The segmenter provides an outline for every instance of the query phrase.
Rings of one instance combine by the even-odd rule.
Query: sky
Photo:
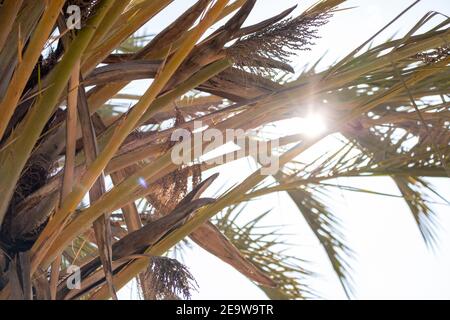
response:
[[[408,207],[402,199],[344,191],[339,191],[331,198],[334,211],[342,221],[346,241],[354,252],[354,257],[349,260],[352,268],[353,299],[450,299],[450,207],[441,205],[433,205],[440,223],[438,247],[432,250],[426,247]],[[361,44],[412,3],[412,0],[350,0],[341,7],[352,9],[336,13],[329,23],[320,29],[320,36],[312,50],[301,54],[293,60],[293,64],[298,71],[306,64],[313,63],[326,53],[318,68],[323,68],[343,57]],[[324,299],[347,299],[328,261],[324,251],[308,227],[293,203],[286,194],[274,194],[248,204],[246,208],[250,216],[272,209],[271,216],[266,222],[290,226],[285,230],[295,235],[288,240],[297,244],[292,253],[301,258],[309,261],[308,268],[314,271],[315,276],[308,279],[308,283]],[[258,288],[232,268],[194,245],[192,249],[187,249],[182,258],[198,282],[199,290],[193,293],[193,299],[267,299]],[[423,0],[378,38],[378,43],[396,33],[403,34],[429,11],[437,11],[450,16],[450,0]],[[296,15],[311,5],[316,1],[304,0],[258,0],[256,7],[245,24],[253,24],[297,4]],[[220,168],[222,173],[215,185],[220,187],[232,185],[255,170],[256,165],[247,160],[241,160]],[[196,1],[190,0],[177,1],[145,26],[145,32],[155,33],[163,28],[177,15]],[[340,183],[386,193],[399,194],[393,182],[387,178],[354,178],[340,181]],[[430,179],[446,199],[450,199],[449,181],[444,179]],[[132,284],[120,292],[121,299],[137,299],[138,295]],[[130,92],[142,90],[142,84],[136,83],[126,89]]]

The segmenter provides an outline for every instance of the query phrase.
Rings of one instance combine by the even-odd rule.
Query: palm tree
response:
[[[255,25],[243,26],[257,0],[199,0],[156,35],[138,35],[141,28],[174,1],[170,0],[4,0],[0,2],[0,192],[0,298],[5,299],[96,299],[117,298],[116,292],[135,277],[145,299],[166,299],[187,298],[195,280],[181,263],[166,256],[170,249],[184,247],[188,238],[249,278],[272,299],[294,299],[312,297],[315,291],[302,281],[311,274],[297,257],[288,256],[283,249],[282,230],[260,228],[259,222],[268,212],[243,225],[238,218],[246,214],[244,203],[271,193],[287,192],[324,248],[346,291],[351,287],[347,260],[351,252],[340,230],[339,219],[323,200],[323,195],[339,177],[387,176],[394,180],[428,244],[434,244],[435,216],[429,205],[430,196],[438,197],[426,177],[448,177],[450,148],[449,121],[449,18],[428,12],[404,37],[391,39],[372,47],[371,40],[324,71],[318,71],[315,65],[296,75],[289,63],[294,53],[311,48],[321,26],[327,22],[346,0],[323,0],[293,18],[293,7]],[[205,130],[254,129],[279,158],[280,171],[268,178],[263,166],[231,188],[213,197],[201,196],[221,172],[220,165],[200,159],[179,166],[172,161],[172,151],[178,144],[170,139],[176,129],[194,130],[195,121],[202,121]],[[269,137],[262,129],[282,120],[306,116],[312,102],[331,125],[317,137],[303,134]],[[326,154],[304,161],[302,155],[330,135],[338,136],[343,143],[331,146]],[[138,79],[150,79],[148,88],[139,95],[124,94],[123,87]],[[79,265],[80,288],[67,287],[67,273],[72,265]],[[76,8],[80,8],[80,29],[69,28],[67,23]],[[244,152],[229,152],[231,161],[257,155]],[[429,21],[438,15],[438,24]],[[347,190],[366,191],[349,186]]]

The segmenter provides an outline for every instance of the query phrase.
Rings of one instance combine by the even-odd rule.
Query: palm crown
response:
[[[370,192],[350,186],[339,186],[333,182],[340,177],[386,176],[392,178],[408,205],[427,244],[434,245],[436,218],[429,204],[437,194],[426,177],[448,177],[450,148],[449,77],[449,18],[428,12],[405,36],[391,39],[371,47],[371,39],[329,68],[319,71],[315,64],[299,74],[290,66],[291,56],[314,45],[320,28],[340,10],[345,0],[322,0],[295,17],[292,7],[252,26],[244,23],[258,1],[254,0],[199,0],[158,34],[138,36],[137,32],[174,1],[170,0],[5,0],[0,3],[0,194],[1,245],[0,250],[0,297],[26,299],[89,299],[116,298],[116,291],[136,277],[145,299],[168,299],[188,296],[195,281],[181,262],[164,257],[170,249],[183,247],[187,237],[249,278],[272,299],[295,299],[313,296],[315,291],[302,283],[311,273],[299,258],[285,254],[281,229],[261,227],[260,221],[271,211],[242,224],[246,202],[276,192],[287,192],[324,249],[345,289],[351,291],[348,257],[353,253],[343,237],[339,218],[324,201],[326,191],[334,188]],[[177,146],[170,136],[181,127],[192,133],[196,120],[204,124],[202,130],[215,129],[222,133],[230,129],[256,130],[257,134],[244,139],[266,141],[279,160],[280,170],[269,177],[263,173],[264,165],[234,186],[211,197],[201,196],[222,172],[220,165],[197,158],[185,165],[174,164],[171,151]],[[282,120],[308,116],[311,104],[329,125],[321,134],[268,135],[263,129]],[[331,135],[341,139],[318,157],[305,157],[306,152]],[[72,265],[80,265],[81,287],[71,291],[67,286],[67,269]],[[131,81],[151,78],[148,88],[136,96],[122,91]],[[259,163],[258,153],[228,151],[219,146],[232,162],[249,156]],[[67,28],[71,5],[80,9],[80,29]]]

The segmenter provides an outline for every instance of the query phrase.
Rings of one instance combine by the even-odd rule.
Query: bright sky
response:
[[[355,299],[450,299],[450,208],[438,205],[434,207],[438,213],[441,226],[438,249],[433,252],[426,247],[406,204],[401,199],[340,191],[333,198],[333,210],[342,219],[347,242],[356,254],[351,262]],[[350,0],[343,7],[357,7],[350,10],[336,13],[329,23],[320,30],[321,37],[312,51],[299,55],[294,64],[298,69],[307,63],[313,63],[328,50],[321,66],[325,66],[344,56],[366,40],[413,2],[412,0]],[[292,253],[301,258],[310,261],[309,268],[318,274],[309,280],[309,284],[325,299],[344,299],[345,296],[324,252],[288,196],[283,194],[276,194],[251,203],[246,209],[250,216],[273,208],[272,219],[265,222],[289,225],[287,232],[296,234],[292,241],[299,244]],[[193,299],[266,299],[259,289],[233,269],[201,249],[195,247],[185,252],[184,262],[190,269],[199,284],[199,291],[194,293]],[[383,39],[397,32],[401,33],[412,27],[427,12],[435,10],[450,16],[450,0],[423,0],[378,39]],[[258,0],[254,11],[247,22],[251,24],[273,15],[298,3],[297,14],[316,1],[282,0]],[[255,166],[245,159],[221,168],[222,175],[215,184],[220,187],[234,184],[254,170]],[[386,193],[399,194],[394,185],[388,178],[360,178],[349,180],[339,180],[342,184],[355,186]],[[177,1],[146,27],[152,33],[164,28],[176,15],[196,1]],[[446,199],[450,199],[448,181],[433,179],[434,183]],[[121,292],[121,299],[137,298],[137,293],[129,287]]]

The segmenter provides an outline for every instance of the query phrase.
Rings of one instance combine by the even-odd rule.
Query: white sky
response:
[[[343,222],[347,242],[357,256],[351,261],[355,299],[450,299],[450,207],[436,206],[442,228],[439,233],[439,246],[435,253],[426,248],[413,218],[403,200],[394,198],[348,192],[340,192],[335,195],[332,203]],[[358,7],[353,9],[336,13],[328,25],[321,28],[321,37],[312,51],[300,55],[293,64],[299,69],[305,64],[315,62],[324,52],[329,51],[321,66],[326,66],[344,56],[366,40],[413,2],[412,0],[350,0],[343,7]],[[344,299],[345,296],[324,252],[287,195],[275,194],[254,202],[246,208],[250,215],[260,213],[273,207],[272,218],[275,223],[291,225],[287,232],[297,234],[294,241],[300,245],[293,251],[298,257],[311,261],[309,268],[318,274],[309,281],[312,288],[319,292],[322,297],[328,299]],[[194,292],[193,299],[266,299],[259,289],[233,269],[201,249],[196,248],[185,252],[184,261],[195,277],[200,287],[199,292]],[[450,16],[450,0],[423,0],[380,37],[379,42],[397,32],[401,33],[412,27],[427,11],[438,11]],[[282,0],[259,0],[247,23],[251,24],[278,13],[298,3],[297,14],[316,1]],[[220,187],[225,184],[230,185],[237,182],[255,169],[253,165],[243,160],[221,168],[222,175],[215,185]],[[349,180],[339,180],[341,184],[357,186],[381,192],[399,194],[394,185],[388,178],[360,178]],[[177,1],[145,27],[152,33],[157,32],[166,25],[185,8],[193,4],[193,0]],[[446,198],[450,200],[449,182],[443,179],[433,179],[438,189]],[[126,288],[120,294],[122,299],[138,298],[134,289]],[[130,91],[140,87],[135,85]]]

